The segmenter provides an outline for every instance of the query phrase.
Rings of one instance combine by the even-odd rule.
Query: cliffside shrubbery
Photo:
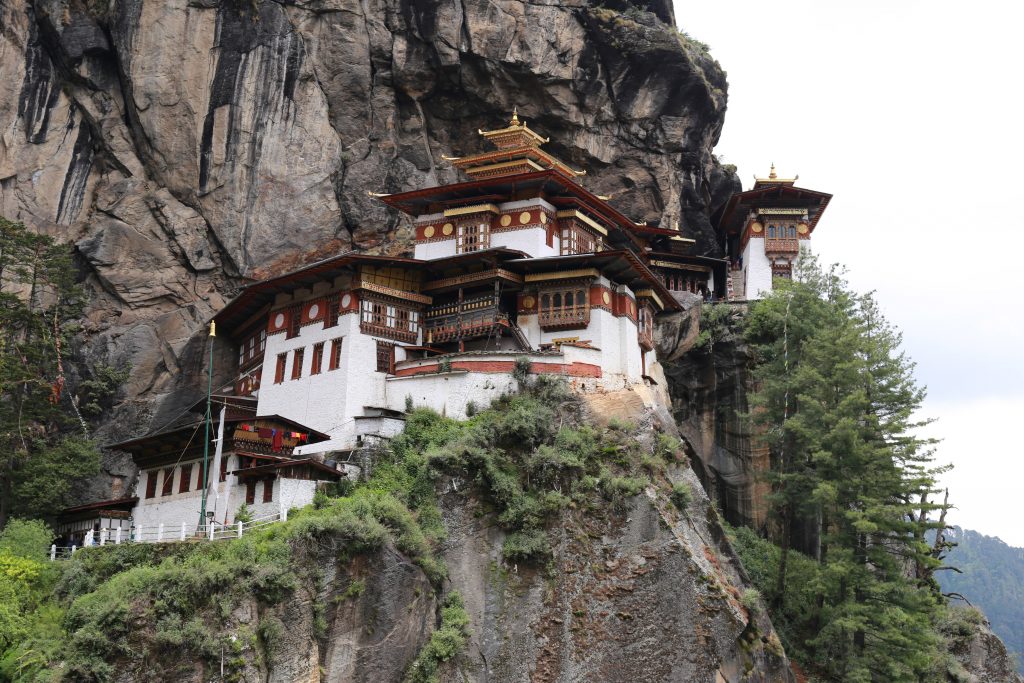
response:
[[[223,657],[227,680],[235,680],[253,651],[266,665],[272,663],[280,623],[270,615],[254,625],[239,626],[233,612],[244,601],[254,597],[261,608],[279,605],[304,585],[312,590],[318,576],[313,556],[332,552],[342,564],[390,544],[417,564],[440,592],[447,570],[434,551],[445,535],[437,500],[438,485],[447,477],[471,483],[484,507],[507,533],[503,551],[506,560],[546,562],[551,552],[547,527],[568,507],[615,505],[639,492],[676,456],[679,444],[665,436],[647,444],[637,440],[634,425],[614,423],[604,430],[585,424],[581,403],[561,379],[521,377],[521,392],[504,396],[463,423],[420,408],[409,413],[405,431],[375,455],[371,478],[354,486],[338,487],[334,496],[319,492],[311,506],[291,512],[288,521],[252,531],[240,539],[211,543],[124,544],[81,550],[68,562],[43,562],[50,536],[40,524],[41,542],[11,542],[18,546],[38,546],[32,559],[5,560],[9,554],[0,538],[0,591],[5,598],[13,595],[2,573],[21,572],[22,563],[32,568],[22,583],[31,590],[16,602],[22,622],[3,621],[10,613],[0,609],[0,668],[11,681],[110,681],[117,670],[130,669],[143,676],[168,679],[178,675],[172,666],[219,666]],[[407,674],[410,683],[432,682],[440,665],[456,656],[468,639],[468,619],[458,596],[449,594],[441,604],[438,627]],[[316,614],[316,628],[322,635],[327,627],[323,614]],[[12,523],[5,534],[15,534],[22,528]]]

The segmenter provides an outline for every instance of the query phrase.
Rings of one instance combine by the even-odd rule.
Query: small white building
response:
[[[204,487],[206,491],[205,505],[210,519],[219,524],[233,524],[239,509],[244,505],[253,519],[273,517],[310,503],[319,483],[337,481],[347,475],[334,463],[315,458],[298,458],[294,453],[300,446],[327,440],[327,436],[289,419],[276,416],[256,417],[256,400],[216,394],[212,400],[214,419],[206,445],[205,400],[165,429],[141,438],[116,444],[110,447],[131,453],[139,471],[129,526],[145,535],[134,540],[155,540],[158,534],[167,539],[178,537],[182,530],[191,535],[194,529],[208,520],[201,520]],[[218,450],[217,439],[222,430],[223,440]]]
[[[794,267],[802,251],[809,249],[811,236],[832,195],[794,186],[797,178],[778,178],[774,164],[767,178],[756,178],[754,186],[751,190],[734,195],[723,208],[719,222],[719,230],[725,240],[731,263],[731,299],[758,299],[771,291],[774,278],[791,278]]]

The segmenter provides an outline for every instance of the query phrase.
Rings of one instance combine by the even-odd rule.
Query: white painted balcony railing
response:
[[[178,525],[135,526],[126,530],[121,528],[93,530],[86,532],[82,547],[100,547],[125,543],[145,543],[182,542],[187,540],[208,541],[224,540],[240,538],[245,534],[274,523],[287,520],[287,509],[280,512],[256,518],[246,522],[239,521],[229,525],[213,522],[209,524],[196,525],[185,523]],[[64,547],[50,546],[50,561],[70,558],[79,548],[75,545]]]

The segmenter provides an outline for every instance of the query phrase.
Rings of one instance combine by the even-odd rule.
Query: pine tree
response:
[[[0,529],[17,503],[19,515],[51,512],[62,503],[73,477],[91,474],[98,470],[99,456],[94,444],[81,436],[81,422],[65,392],[65,367],[84,302],[83,290],[75,284],[76,271],[69,248],[44,235],[34,234],[23,225],[0,218],[0,391]]]
[[[936,564],[924,539],[925,530],[939,526],[928,513],[943,506],[928,503],[940,471],[932,466],[931,442],[914,435],[922,423],[914,420],[925,394],[913,381],[913,366],[899,350],[900,335],[883,317],[871,296],[853,294],[836,266],[824,273],[812,258],[804,257],[796,281],[779,281],[775,292],[752,307],[746,332],[759,360],[751,415],[773,455],[771,506],[777,520],[781,555],[772,605],[784,609],[787,559],[797,533],[796,548],[814,557],[821,568],[816,605],[800,626],[815,664],[843,681],[915,681],[932,663],[937,641],[930,621],[940,598],[932,581],[919,581],[917,568]]]

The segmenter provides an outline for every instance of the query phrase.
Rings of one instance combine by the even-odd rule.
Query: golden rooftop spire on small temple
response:
[[[754,178],[755,182],[755,187],[765,184],[777,184],[792,185],[799,177],[798,175],[791,178],[779,178],[774,161],[771,164],[769,173],[767,177],[760,177],[755,174]]]
[[[776,179],[777,177],[777,172],[774,163],[773,161],[770,168],[769,179]]]
[[[520,124],[517,113],[517,106],[514,106],[513,111],[512,117],[509,123],[510,126],[517,126]]]

